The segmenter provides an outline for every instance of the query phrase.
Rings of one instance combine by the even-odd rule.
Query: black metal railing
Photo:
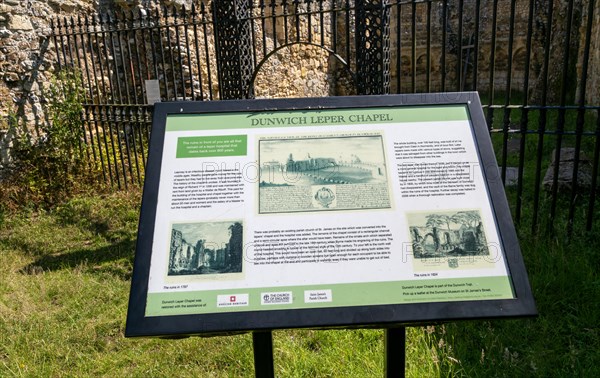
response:
[[[83,117],[88,145],[108,181],[121,188],[140,183],[143,176],[153,101],[192,100],[196,101],[257,97],[438,92],[477,90],[480,94],[500,168],[499,177],[505,182],[516,222],[529,224],[532,229],[563,227],[572,232],[576,223],[591,231],[598,213],[596,198],[600,152],[599,63],[591,52],[600,47],[594,38],[600,27],[596,1],[474,0],[213,0],[195,1],[190,9],[154,6],[132,11],[114,11],[101,15],[55,19],[52,28],[58,67],[80,71],[85,88]]]

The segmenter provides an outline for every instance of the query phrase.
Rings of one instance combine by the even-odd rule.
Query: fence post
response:
[[[356,0],[355,22],[356,26],[356,61],[357,91],[359,95],[384,94],[390,94],[390,15],[389,0]]]
[[[251,80],[254,67],[254,59],[252,46],[251,9],[251,0],[214,0],[213,5],[213,12],[219,85],[219,92],[221,100],[252,98],[255,96],[251,91]]]

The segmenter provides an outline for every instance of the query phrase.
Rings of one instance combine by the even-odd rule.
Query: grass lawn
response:
[[[147,339],[127,339],[123,337],[138,219],[139,192],[132,192],[108,195],[76,198],[50,212],[9,215],[0,220],[0,377],[124,376],[145,377],[250,377],[254,374],[251,336],[247,334],[238,336],[173,340]],[[600,242],[596,235],[576,234],[568,244],[551,237],[533,236],[521,231],[522,249],[540,314],[538,319],[481,321],[464,322],[409,328],[407,344],[407,372],[410,377],[465,376],[471,377],[560,376],[600,376]],[[282,377],[381,377],[383,373],[383,332],[379,330],[286,330],[274,332],[276,375]]]

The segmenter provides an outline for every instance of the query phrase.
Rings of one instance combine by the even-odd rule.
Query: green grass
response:
[[[138,218],[139,193],[133,192],[101,196],[77,197],[50,212],[5,215],[0,226],[0,377],[130,376],[139,377],[250,377],[254,374],[251,336],[247,334],[235,336],[173,340],[149,339],[127,339],[123,336]],[[600,376],[600,307],[600,260],[598,253],[600,243],[594,235],[578,234],[568,244],[521,231],[521,244],[540,315],[537,319],[474,321],[408,328],[407,341],[407,372],[409,377],[572,376]],[[383,375],[383,330],[284,330],[274,332],[276,375],[282,377],[379,377]]]

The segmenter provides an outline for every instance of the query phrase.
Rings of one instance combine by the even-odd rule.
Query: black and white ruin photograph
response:
[[[168,271],[169,276],[242,273],[243,249],[243,221],[227,221],[220,222],[184,223],[172,225]]]
[[[288,139],[259,140],[260,178],[259,187],[296,186],[307,186],[335,184],[339,185],[350,184],[387,183],[386,165],[381,134],[366,136],[328,137],[312,137]]]
[[[486,256],[490,254],[482,222],[481,215],[478,210],[462,210],[464,211],[409,214],[408,218],[414,259],[422,259],[469,256]]]

